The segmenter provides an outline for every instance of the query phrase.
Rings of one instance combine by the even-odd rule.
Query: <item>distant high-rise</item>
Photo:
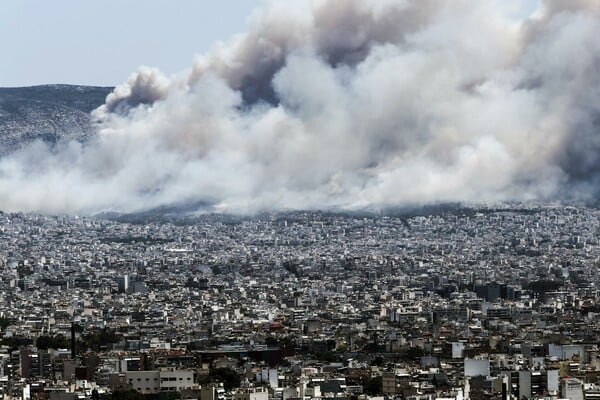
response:
[[[129,275],[125,274],[125,275],[118,277],[117,281],[118,285],[118,291],[122,293],[127,292],[129,289]]]

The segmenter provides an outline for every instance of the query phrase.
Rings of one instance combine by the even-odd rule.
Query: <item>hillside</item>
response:
[[[109,87],[97,87],[65,85],[44,85],[40,86],[13,88],[0,88],[0,156],[5,155],[18,149],[26,143],[39,139],[49,143],[54,143],[61,138],[69,140],[83,140],[93,132],[89,114],[94,109],[104,103],[106,97],[113,89]]]

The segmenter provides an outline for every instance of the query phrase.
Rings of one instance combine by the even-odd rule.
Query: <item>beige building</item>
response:
[[[194,387],[194,382],[193,371],[187,370],[162,369],[158,371],[133,371],[125,372],[125,381],[127,385],[139,392],[144,394],[149,393],[157,393],[160,391],[179,391],[183,389],[190,389]]]

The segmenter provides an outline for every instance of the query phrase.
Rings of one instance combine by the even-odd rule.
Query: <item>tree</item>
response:
[[[53,336],[43,335],[38,337],[36,341],[36,347],[41,350],[46,350],[50,348],[56,349],[61,348],[69,348],[71,342],[67,338],[59,334],[60,335]]]
[[[211,369],[207,378],[205,378],[204,382],[200,382],[203,384],[214,383],[223,383],[224,389],[229,390],[239,387],[241,382],[241,377],[237,372],[230,368],[214,368]]]
[[[110,344],[117,343],[121,340],[122,336],[118,334],[112,330],[107,328],[103,328],[102,330],[88,333],[82,336],[81,348],[88,348],[93,350],[98,351],[103,347],[105,347]]]
[[[411,347],[405,351],[404,355],[406,359],[412,361],[416,361],[420,360],[421,357],[425,355],[424,351],[420,348],[416,347]]]
[[[382,378],[381,376],[377,376],[369,379],[365,382],[364,389],[365,393],[372,396],[378,395],[382,393]]]
[[[5,329],[12,324],[11,320],[5,317],[0,317],[0,328],[1,330],[5,330]]]
[[[133,389],[118,389],[114,391],[113,392],[111,398],[114,400],[144,400],[144,396],[140,393]]]

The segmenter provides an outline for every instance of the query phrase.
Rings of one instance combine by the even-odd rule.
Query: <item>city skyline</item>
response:
[[[203,2],[26,0],[0,3],[0,35],[7,62],[0,65],[0,79],[45,84],[22,87],[0,87],[0,399],[15,400],[600,400],[600,0],[284,0]]]

